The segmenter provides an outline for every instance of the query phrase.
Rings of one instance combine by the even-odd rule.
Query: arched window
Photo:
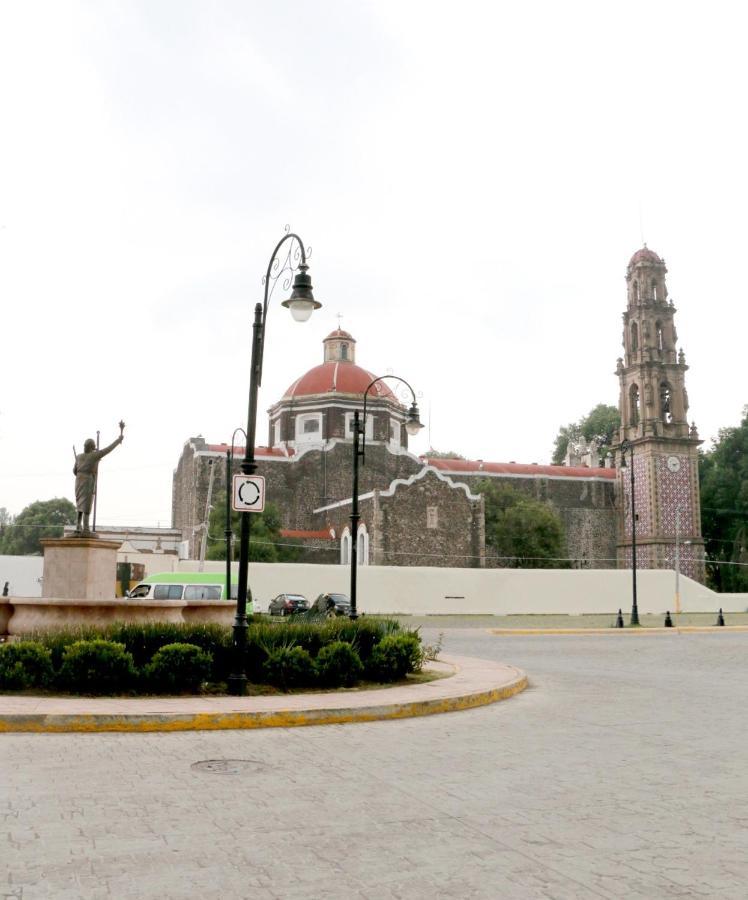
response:
[[[658,351],[662,351],[664,349],[663,330],[662,322],[658,320],[655,324],[655,328],[656,346]]]
[[[348,360],[348,343],[341,343],[341,360]]]
[[[672,399],[670,386],[667,382],[663,381],[660,386],[660,407],[661,417],[664,422],[669,423],[673,422],[672,409]]]
[[[652,298],[656,302],[658,298],[658,291],[657,282],[653,279],[651,284]]]
[[[630,389],[629,400],[629,424],[635,426],[639,424],[640,410],[640,402],[639,389],[637,385],[633,384]]]
[[[639,298],[639,288],[638,281],[634,279],[633,286],[633,296],[634,300],[638,302]]]
[[[351,549],[351,536],[348,527],[345,527],[341,536],[341,547],[340,560],[342,565],[350,565]]]
[[[636,353],[638,351],[639,337],[638,326],[636,322],[632,321],[630,329],[630,349],[632,353]]]
[[[357,564],[360,566],[369,565],[369,535],[366,527],[363,523],[359,526],[357,538],[358,542],[357,549]]]

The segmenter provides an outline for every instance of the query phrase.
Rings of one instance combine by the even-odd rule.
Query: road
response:
[[[201,898],[461,898],[574,898],[740,898],[748,897],[748,716],[748,634],[498,637],[468,626],[445,631],[444,651],[506,661],[527,670],[532,687],[510,700],[476,710],[402,721],[259,731],[162,734],[0,735],[0,842],[4,847],[0,898]]]

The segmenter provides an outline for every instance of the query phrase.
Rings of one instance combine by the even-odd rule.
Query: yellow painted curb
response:
[[[525,673],[520,673],[519,677],[498,687],[461,696],[357,708],[261,711],[219,713],[128,715],[63,715],[21,714],[0,716],[0,733],[134,732],[138,733],[209,730],[247,729],[352,723],[422,716],[474,708],[507,699],[525,689],[529,685]]]
[[[525,628],[487,629],[488,633],[500,635],[613,635],[651,635],[689,633],[713,633],[748,632],[748,626],[739,625],[735,626],[674,626],[669,628],[661,627],[631,627],[617,628],[613,627],[605,628],[579,628],[533,629]]]

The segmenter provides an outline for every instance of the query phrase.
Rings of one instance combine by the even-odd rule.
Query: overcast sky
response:
[[[341,321],[357,340],[358,363],[380,375],[390,370],[412,382],[430,426],[414,444],[495,461],[548,462],[557,429],[601,402],[616,403],[626,263],[643,240],[666,259],[679,336],[691,368],[687,380],[692,415],[705,439],[738,422],[747,397],[744,357],[748,320],[746,297],[746,24],[740,3],[674,3],[330,2],[42,2],[5,0],[0,6],[0,307],[2,334],[0,413],[0,504],[15,514],[33,500],[73,495],[72,449],[100,429],[103,443],[116,438],[118,419],[127,421],[125,444],[101,465],[99,524],[170,525],[172,472],[190,435],[225,442],[246,419],[251,314],[272,249],[288,222],[313,249],[310,272],[322,307],[304,326],[294,323],[277,296],[269,315],[258,436],[267,440],[267,409],[300,374],[322,361],[322,338]]]

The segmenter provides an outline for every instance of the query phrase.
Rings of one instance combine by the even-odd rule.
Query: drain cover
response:
[[[264,763],[258,760],[246,759],[216,759],[195,762],[191,765],[191,769],[195,771],[204,772],[212,774],[238,774],[245,771],[258,771],[262,770],[266,767]]]

